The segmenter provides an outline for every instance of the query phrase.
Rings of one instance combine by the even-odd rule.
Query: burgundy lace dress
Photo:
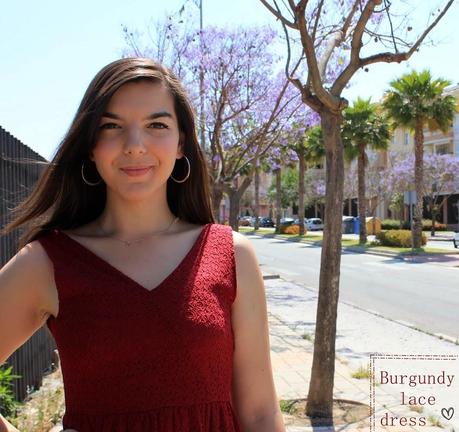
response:
[[[196,242],[179,265],[154,289],[149,291],[59,229],[39,238],[54,266],[54,274],[59,300],[59,312],[57,317],[50,316],[47,325],[55,339],[61,360],[66,404],[63,426],[85,432],[241,432],[231,401],[232,364],[234,344],[231,322],[231,307],[236,295],[236,280],[232,229],[227,226],[211,223],[204,226]]]

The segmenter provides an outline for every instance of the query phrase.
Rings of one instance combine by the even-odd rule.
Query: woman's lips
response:
[[[143,175],[147,173],[152,167],[150,166],[151,167],[139,168],[121,168],[121,170],[127,174],[129,176],[134,176],[134,177]]]

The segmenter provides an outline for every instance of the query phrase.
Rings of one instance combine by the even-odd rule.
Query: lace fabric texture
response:
[[[236,295],[236,277],[232,231],[230,227],[218,224],[207,224],[203,228],[196,242],[182,261],[157,287],[150,291],[141,286],[75,240],[57,229],[39,239],[52,262],[59,301],[59,312],[57,317],[50,316],[47,325],[55,339],[59,352],[63,376],[66,407],[63,423],[64,428],[72,428],[82,432],[128,431],[189,432],[239,432],[240,428],[231,403],[232,364],[234,347],[234,339],[231,324],[231,307]]]

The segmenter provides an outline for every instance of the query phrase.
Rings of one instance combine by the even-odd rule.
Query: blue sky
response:
[[[185,0],[132,0],[128,1],[118,0],[44,0],[38,1],[26,0],[14,2],[4,2],[0,16],[0,125],[16,137],[46,158],[51,158],[58,144],[68,128],[86,88],[93,77],[103,66],[119,57],[125,45],[121,25],[144,30],[152,19],[163,16],[167,11],[177,11]],[[459,33],[456,28],[459,22],[459,9],[456,3],[431,35],[438,43],[436,47],[426,47],[405,64],[371,65],[371,74],[360,72],[353,79],[353,86],[343,95],[352,100],[358,95],[379,99],[390,80],[412,69],[430,68],[434,75],[446,78],[455,83],[459,83]],[[233,0],[229,3],[218,0],[204,0],[204,24],[257,24],[268,23],[279,29],[279,25],[257,0]]]

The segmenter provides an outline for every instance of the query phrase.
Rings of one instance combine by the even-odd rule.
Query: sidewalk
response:
[[[347,304],[339,301],[338,312],[334,390],[334,399],[343,399],[370,405],[370,379],[355,379],[350,375],[360,367],[367,365],[372,353],[450,354],[459,356],[459,346]],[[268,279],[269,275],[265,274],[265,284],[270,330],[271,358],[278,399],[286,399],[307,398],[313,355],[313,342],[301,338],[304,333],[314,334],[317,302],[317,292],[309,288],[278,278]],[[377,390],[376,419],[380,419],[383,413],[388,411],[395,416],[404,416],[409,418],[419,414],[400,404],[400,392],[390,392],[379,386]],[[337,425],[333,428],[292,425],[292,417],[286,414],[284,418],[288,432],[370,431],[370,417],[352,423]],[[458,415],[449,422],[440,417],[443,429],[433,426],[399,427],[383,427],[376,424],[375,431],[448,431],[459,428]],[[438,406],[430,413],[426,407],[423,416],[433,415],[438,418]],[[459,401],[459,390],[456,383],[457,399]]]

